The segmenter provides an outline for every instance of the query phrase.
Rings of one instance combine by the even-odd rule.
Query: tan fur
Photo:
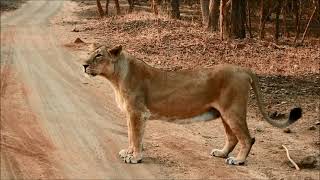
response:
[[[128,114],[128,130],[129,146],[126,150],[121,150],[119,154],[128,163],[137,163],[141,161],[142,157],[142,139],[146,121],[150,119],[163,120],[174,122],[191,122],[211,120],[221,117],[226,133],[226,145],[220,150],[214,149],[211,154],[220,157],[227,157],[239,141],[241,148],[239,153],[236,158],[231,157],[227,159],[227,164],[243,164],[255,140],[250,136],[246,120],[248,94],[252,86],[258,101],[258,105],[265,119],[272,124],[278,127],[284,127],[292,123],[287,121],[280,121],[276,122],[267,117],[262,105],[256,76],[250,70],[236,66],[230,65],[219,65],[209,69],[193,70],[189,70],[174,72],[166,71],[154,68],[128,54],[119,46],[108,51],[103,45],[92,53],[85,66],[86,73],[93,75],[101,75],[108,79],[114,87],[117,102],[120,108]]]

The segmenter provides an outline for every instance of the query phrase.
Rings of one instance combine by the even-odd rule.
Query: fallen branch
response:
[[[291,163],[295,166],[296,170],[300,170],[299,166],[290,158],[289,152],[287,148],[283,145],[282,146],[286,151],[287,157]]]

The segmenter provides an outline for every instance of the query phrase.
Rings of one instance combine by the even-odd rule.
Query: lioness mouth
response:
[[[86,69],[90,66],[86,64],[83,65],[84,69],[84,72],[92,76],[97,76],[97,73],[92,72],[88,71],[90,72],[86,71],[89,69]]]
[[[86,71],[85,73],[91,76],[93,76],[93,77],[98,75],[98,74],[94,72],[92,72],[88,71],[90,72]]]

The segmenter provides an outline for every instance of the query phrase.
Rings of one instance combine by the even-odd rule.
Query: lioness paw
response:
[[[232,157],[228,157],[225,161],[227,164],[232,165],[244,165],[245,163],[245,161],[240,161],[235,159],[237,158]]]
[[[134,164],[143,162],[142,161],[142,156],[143,155],[139,154],[135,156],[133,153],[134,152],[132,152],[127,149],[122,149],[119,153],[120,158],[124,158],[123,159],[125,163],[129,163]]]
[[[210,154],[212,156],[218,157],[225,158],[229,155],[225,153],[221,150],[215,149],[213,149]]]
[[[132,154],[127,154],[127,156],[123,158],[125,163],[134,164],[141,163],[142,161],[142,157],[136,157]]]
[[[127,149],[122,149],[121,151],[120,149],[119,156],[122,158],[124,158],[129,154]]]

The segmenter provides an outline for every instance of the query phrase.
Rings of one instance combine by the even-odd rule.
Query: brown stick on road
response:
[[[126,146],[127,142],[125,120],[118,112],[114,103],[111,88],[109,101],[102,101],[84,82],[94,81],[85,77],[79,64],[75,62],[76,58],[60,47],[53,32],[51,31],[48,19],[59,11],[64,1],[38,1],[30,1],[20,9],[10,15],[1,17],[1,66],[9,65],[16,73],[28,93],[17,94],[22,97],[17,104],[23,103],[23,111],[18,113],[17,108],[1,112],[1,134],[1,179],[16,178],[41,179],[45,178],[92,179],[102,179],[109,178],[120,179],[155,178],[155,174],[159,174],[158,167],[151,163],[132,165],[124,164],[118,157],[118,151]],[[11,112],[17,115],[30,111],[32,115],[28,114],[14,120],[6,113]],[[15,101],[11,99],[7,102]]]

